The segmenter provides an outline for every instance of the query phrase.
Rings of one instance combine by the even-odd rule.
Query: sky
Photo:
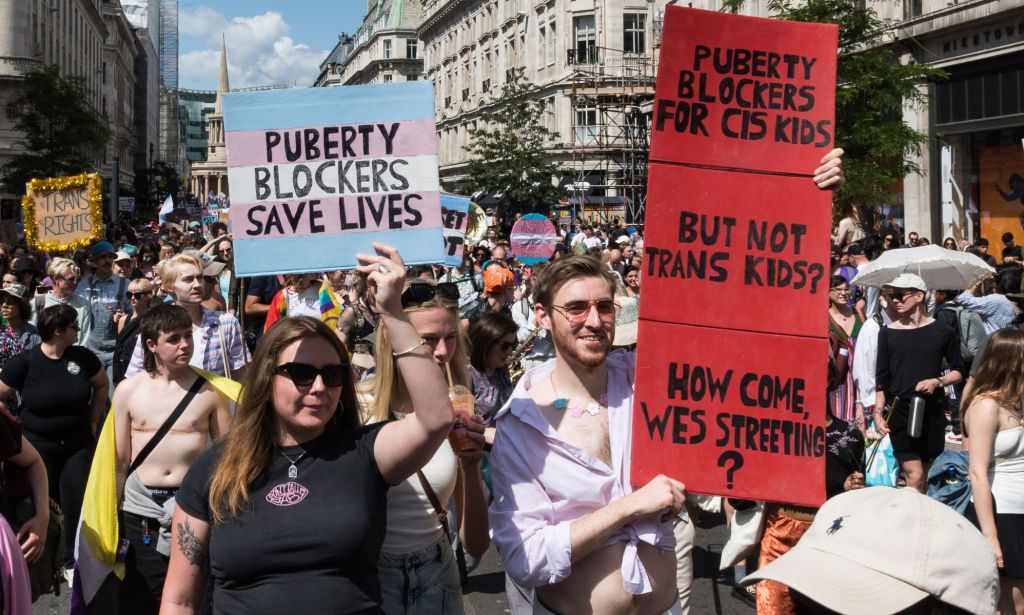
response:
[[[335,45],[341,32],[354,33],[361,23],[366,12],[367,0],[179,0],[179,87],[193,89],[217,89],[221,35],[226,36],[230,87],[236,88],[279,84],[309,86],[317,75],[319,65]]]

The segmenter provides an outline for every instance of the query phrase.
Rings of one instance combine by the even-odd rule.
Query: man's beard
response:
[[[606,359],[608,353],[612,347],[614,330],[608,331],[602,330],[594,331],[586,327],[581,328],[578,334],[574,333],[568,325],[561,327],[555,326],[552,330],[552,337],[558,356],[570,359],[588,368],[594,368],[600,366]],[[603,335],[606,341],[599,350],[588,351],[582,350],[577,346],[578,338],[581,334]]]

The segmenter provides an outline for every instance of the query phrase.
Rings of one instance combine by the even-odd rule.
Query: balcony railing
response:
[[[586,65],[599,63],[599,56],[597,47],[587,47],[580,49],[567,49],[567,65]]]

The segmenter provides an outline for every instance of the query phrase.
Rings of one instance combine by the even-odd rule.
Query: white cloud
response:
[[[296,42],[289,36],[290,28],[280,13],[273,11],[250,17],[235,17],[230,20],[211,8],[202,6],[192,10],[182,8],[179,18],[179,30],[204,41],[208,48],[182,54],[179,58],[180,80],[185,83],[217,84],[221,35],[226,39],[230,85],[235,88],[280,84],[310,85],[317,75],[319,65],[329,52],[310,49],[308,45]]]

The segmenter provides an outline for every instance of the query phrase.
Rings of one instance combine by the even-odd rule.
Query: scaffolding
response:
[[[593,46],[586,49],[582,57],[577,57],[577,50],[570,50],[568,61],[573,70],[570,98],[572,110],[572,169],[576,176],[575,190],[570,200],[580,219],[606,223],[617,217],[629,224],[643,224],[648,168],[650,115],[654,93],[656,71],[654,55],[626,54],[621,50]]]

